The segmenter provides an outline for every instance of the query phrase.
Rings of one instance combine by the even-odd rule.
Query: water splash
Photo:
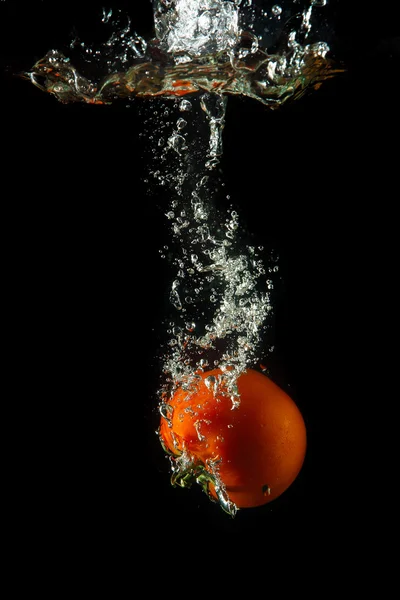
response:
[[[52,49],[24,75],[42,90],[51,93],[62,102],[85,102],[93,104],[107,104],[119,98],[150,97],[170,97],[207,92],[222,94],[249,96],[275,109],[290,98],[299,98],[309,87],[318,87],[322,82],[341,71],[327,56],[330,47],[323,41],[310,41],[311,19],[315,7],[323,4],[323,0],[314,0],[297,14],[292,27],[286,26],[282,28],[265,27],[262,33],[257,33],[259,24],[279,20],[282,14],[278,5],[274,5],[264,19],[257,19],[256,6],[243,17],[239,9],[240,2],[230,2],[226,0],[178,0],[174,2],[159,0],[155,3],[155,37],[147,42],[131,30],[130,20],[124,27],[120,22],[114,33],[99,49],[84,45],[85,60],[103,60],[105,75],[96,80],[84,76],[64,54]],[[273,43],[272,49],[261,44],[264,40]],[[109,13],[102,20],[109,22]],[[78,47],[75,40],[72,45]]]
[[[101,63],[104,73],[96,80],[85,75],[61,52],[52,49],[25,75],[39,88],[54,95],[61,102],[83,102],[106,105],[119,98],[167,99],[159,112],[153,109],[146,123],[153,139],[153,164],[149,166],[149,174],[157,184],[169,190],[170,200],[164,211],[170,231],[170,245],[160,250],[161,256],[169,260],[172,273],[169,292],[170,311],[165,324],[167,339],[160,351],[163,379],[159,392],[161,416],[170,421],[170,399],[178,386],[193,392],[199,373],[219,367],[223,379],[205,378],[205,385],[215,393],[223,388],[235,410],[241,404],[236,383],[240,373],[260,362],[273,311],[271,295],[279,268],[277,257],[271,255],[266,267],[261,249],[242,242],[240,214],[232,205],[224,212],[219,209],[217,200],[223,185],[216,169],[223,151],[223,134],[228,95],[248,96],[274,109],[302,95],[305,91],[341,71],[328,57],[328,44],[313,37],[315,10],[326,5],[326,0],[295,0],[286,6],[248,0],[154,0],[155,37],[147,42],[131,30],[130,19],[124,22],[120,15],[110,38],[99,48],[87,46],[76,37],[70,47],[81,50],[86,61]],[[193,458],[186,452],[172,460],[172,481],[186,486],[188,473],[202,481]],[[229,500],[216,466],[212,471],[213,483],[224,510],[234,515],[237,507]],[[113,12],[104,10],[102,20],[109,24]],[[201,424],[196,432],[201,440]]]
[[[173,56],[176,63],[187,62],[200,56],[210,55],[231,49],[237,44],[239,36],[239,1],[210,0],[193,0],[189,2],[185,0],[176,0],[172,2],[168,0],[157,0],[154,2],[155,30],[156,36],[163,51]]]

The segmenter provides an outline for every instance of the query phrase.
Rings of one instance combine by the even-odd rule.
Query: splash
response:
[[[232,49],[237,44],[239,36],[239,18],[238,9],[240,2],[215,0],[194,0],[190,2],[186,0],[166,1],[161,0],[155,2],[155,28],[156,36],[163,51],[170,55],[175,55],[175,62],[186,62],[198,57]]]
[[[93,80],[81,74],[68,57],[58,50],[50,50],[25,76],[42,90],[52,94],[61,102],[84,102],[92,104],[108,104],[119,98],[184,96],[190,94],[210,92],[226,95],[240,95],[255,99],[274,109],[289,99],[299,98],[307,89],[318,86],[324,81],[341,71],[327,56],[330,47],[323,41],[309,42],[312,10],[324,2],[315,0],[299,14],[295,29],[284,27],[268,40],[280,47],[278,52],[260,45],[265,36],[265,30],[274,30],[273,23],[279,23],[283,10],[275,4],[263,19],[272,24],[257,36],[255,32],[258,24],[255,8],[240,19],[239,3],[225,0],[179,0],[175,2],[160,0],[155,3],[155,37],[147,42],[126,28],[113,36],[95,53],[86,47],[84,52],[92,57],[98,55],[106,57],[107,74],[98,80]],[[118,49],[117,56],[121,56],[121,44],[123,60],[110,60],[110,49]],[[252,29],[246,30],[240,26],[241,20]]]
[[[25,75],[35,85],[63,102],[110,103],[121,98],[149,98],[161,102],[160,112],[153,109],[146,123],[153,140],[153,162],[149,167],[149,174],[157,184],[168,189],[170,199],[164,213],[170,230],[170,244],[160,251],[163,258],[168,259],[173,272],[169,291],[170,311],[165,323],[167,341],[160,351],[163,378],[159,392],[161,414],[168,421],[169,401],[178,387],[191,391],[199,373],[218,367],[223,375],[223,384],[235,410],[241,403],[235,382],[247,368],[258,364],[265,353],[265,337],[270,326],[273,310],[271,294],[279,271],[278,257],[271,255],[266,266],[263,260],[263,248],[243,243],[240,216],[232,205],[224,212],[218,208],[217,198],[224,185],[216,169],[223,151],[223,134],[228,97],[234,95],[252,98],[274,109],[306,92],[341,71],[328,57],[328,44],[313,37],[315,11],[326,4],[325,0],[295,1],[287,7],[248,0],[154,0],[155,37],[147,42],[132,30],[130,20],[123,23],[120,17],[111,37],[99,48],[90,47],[75,39],[70,47],[83,50],[85,62],[99,64],[104,73],[98,80],[85,75],[61,51],[51,50]],[[173,482],[184,485],[193,459],[186,454],[179,459],[172,459]],[[215,470],[214,482],[223,509],[234,515],[237,508],[229,500]],[[103,11],[103,23],[110,23],[112,11]],[[222,383],[206,379],[206,385],[217,386]]]

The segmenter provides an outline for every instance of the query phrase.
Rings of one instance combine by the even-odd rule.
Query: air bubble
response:
[[[179,106],[179,110],[183,112],[189,111],[192,109],[192,105],[191,102],[185,99],[181,101]]]
[[[186,145],[186,143],[184,137],[178,134],[172,134],[168,139],[168,146],[171,148],[180,155],[185,151],[188,149]]]
[[[207,388],[210,390],[214,389],[216,382],[216,378],[213,376],[209,376],[204,379],[204,382]]]
[[[179,118],[177,122],[177,126],[178,130],[180,130],[184,129],[187,125],[187,121],[182,118]]]

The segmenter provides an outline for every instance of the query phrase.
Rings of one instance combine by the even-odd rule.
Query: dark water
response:
[[[175,532],[202,530],[208,534],[262,532],[277,537],[304,531],[319,540],[336,534],[349,514],[356,524],[365,466],[346,436],[349,421],[367,395],[363,385],[372,363],[380,371],[380,329],[387,329],[385,306],[389,306],[393,224],[392,185],[396,182],[392,142],[398,135],[398,113],[391,83],[399,63],[399,42],[389,14],[350,13],[344,2],[335,2],[336,53],[349,64],[348,74],[274,114],[250,100],[233,99],[228,106],[222,167],[227,191],[255,241],[280,253],[282,278],[275,295],[275,358],[270,367],[277,382],[287,389],[302,410],[308,428],[309,448],[302,474],[282,498],[263,508],[240,512],[233,521],[198,490],[171,489],[169,467],[154,432],[158,424],[156,389],[159,375],[157,353],[163,334],[159,327],[170,277],[158,251],[168,240],[163,211],[166,199],[162,192],[146,184],[148,146],[141,136],[144,111],[122,101],[110,107],[64,106],[11,74],[30,67],[35,60],[67,38],[74,23],[90,32],[92,11],[72,4],[49,8],[49,3],[31,3],[28,9],[6,1],[0,5],[2,114],[9,127],[2,140],[2,212],[6,346],[6,366],[12,380],[9,453],[16,484],[13,488],[25,532],[55,540],[71,538],[125,540],[137,534],[137,525],[145,523],[146,536],[174,526]],[[143,36],[151,30],[151,10],[149,6],[136,28]],[[379,84],[370,78],[379,72]],[[129,2],[117,4],[129,10]]]

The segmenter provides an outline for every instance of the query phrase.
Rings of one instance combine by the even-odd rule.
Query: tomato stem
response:
[[[173,473],[171,477],[171,485],[175,486],[178,485],[183,488],[190,488],[193,483],[198,483],[211,501],[216,502],[210,491],[210,484],[214,487],[218,502],[223,510],[233,518],[238,510],[237,506],[230,500],[225,488],[217,474],[211,473],[202,463],[197,463],[192,459],[188,459],[184,452],[181,456],[171,459],[173,462]]]

